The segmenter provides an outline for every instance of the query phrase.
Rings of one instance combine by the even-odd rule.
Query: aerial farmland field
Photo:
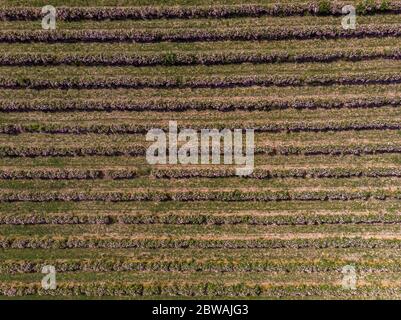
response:
[[[171,0],[0,0],[0,299],[180,299],[191,298],[222,299],[231,298],[262,299],[401,299],[401,2],[390,0],[369,1]],[[238,164],[213,161],[206,163],[173,163],[171,126],[200,134],[205,129],[243,133],[240,147],[246,149],[245,129],[252,133],[252,170],[247,174],[238,174]],[[149,162],[149,132],[170,132],[165,162]],[[355,7],[356,26],[344,29],[343,6]],[[55,25],[46,29],[43,24],[46,14],[41,8],[47,5],[55,7]],[[52,285],[45,287],[43,279],[48,273],[54,276]],[[225,160],[226,150],[218,146],[218,156]],[[177,151],[176,160],[185,158]]]

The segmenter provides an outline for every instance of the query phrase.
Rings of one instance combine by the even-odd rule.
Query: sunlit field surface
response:
[[[401,4],[397,1],[288,1],[192,0],[58,0],[50,1],[0,0],[0,299],[230,299],[352,299],[401,298]],[[153,128],[168,129],[169,121],[176,121],[179,129],[254,129],[254,172],[244,178],[236,175],[236,164],[150,164],[146,157],[148,131]],[[43,30],[41,7],[50,4],[57,8],[56,30]],[[342,7],[347,4],[356,7],[356,28],[344,30]],[[55,272],[56,287],[46,289],[41,282],[51,266]]]

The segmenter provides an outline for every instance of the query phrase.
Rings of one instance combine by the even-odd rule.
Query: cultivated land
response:
[[[265,299],[401,298],[401,74],[401,4],[396,1],[253,1],[244,5],[238,0],[174,0],[153,1],[141,0],[51,1],[59,10],[56,31],[42,31],[40,7],[48,1],[0,0],[0,298],[121,298],[216,298],[237,297]],[[251,177],[236,177],[234,165],[149,165],[145,158],[147,131],[153,127],[167,129],[170,120],[178,121],[178,128],[255,128],[255,169]],[[357,29],[345,31],[341,27],[341,6],[353,3],[357,8]],[[58,289],[48,291],[41,289],[42,266],[54,265],[57,272]],[[358,278],[356,291],[342,289],[342,268],[347,265],[355,266]]]

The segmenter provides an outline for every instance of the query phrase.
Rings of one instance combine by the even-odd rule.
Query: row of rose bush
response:
[[[203,129],[207,126],[216,129],[234,129],[245,126],[253,129],[257,132],[306,132],[349,131],[372,130],[401,130],[401,122],[393,120],[389,121],[383,120],[363,121],[357,120],[318,122],[287,122],[260,124],[251,122],[245,123],[239,120],[235,122],[225,123],[213,123],[200,125],[194,124],[183,124],[179,126],[185,129],[191,128],[197,130]],[[75,125],[56,124],[46,123],[40,124],[36,123],[32,124],[8,124],[0,125],[0,133],[14,135],[24,133],[39,133],[62,134],[86,134],[90,133],[101,134],[146,134],[151,128],[169,129],[165,124],[156,123],[138,124],[130,124],[126,123],[109,125],[103,124]]]
[[[158,224],[191,225],[234,225],[238,224],[257,225],[310,225],[341,224],[397,224],[401,223],[401,219],[400,215],[388,213],[358,213],[354,214],[350,213],[340,214],[304,213],[300,213],[279,215],[261,214],[218,214],[197,213],[195,214],[171,214],[173,213],[161,214],[140,213],[132,214],[73,214],[69,213],[57,214],[4,214],[0,215],[0,224],[7,225],[32,225],[41,224],[64,225],[68,224],[72,225],[77,224],[111,224],[115,223],[124,224]]]
[[[308,178],[340,178],[363,177],[401,177],[401,169],[393,168],[368,168],[364,169],[358,168],[315,168],[271,169],[257,168],[246,178],[259,179]],[[137,169],[62,169],[44,168],[42,169],[0,169],[0,179],[12,180],[15,179],[33,179],[56,180],[75,180],[112,179],[116,180],[121,179],[132,179],[137,177]],[[232,167],[222,167],[214,168],[209,166],[202,168],[176,168],[178,167],[153,169],[150,174],[153,177],[161,179],[177,179],[200,178],[211,178],[232,177],[236,177],[236,170]]]
[[[312,262],[303,260],[294,261],[282,259],[268,260],[220,260],[216,259],[198,260],[193,259],[189,260],[138,260],[127,258],[129,259],[68,259],[46,260],[6,260],[0,262],[0,274],[36,273],[40,273],[43,267],[47,265],[51,265],[55,267],[56,271],[61,273],[68,272],[116,272],[137,271],[192,272],[302,272],[308,273],[321,272],[341,272],[343,266],[351,263],[350,262],[338,260],[324,259]],[[401,266],[396,263],[380,261],[374,262],[358,263],[358,272],[370,272],[401,271]]]
[[[80,111],[84,112],[95,111],[155,111],[164,112],[173,111],[204,110],[232,111],[237,110],[246,110],[250,111],[257,110],[265,111],[291,109],[334,109],[375,108],[387,106],[398,107],[401,103],[401,97],[393,96],[365,96],[363,97],[344,97],[328,98],[320,97],[298,98],[260,98],[246,99],[242,98],[233,100],[227,99],[206,98],[198,99],[193,98],[183,99],[178,98],[176,99],[158,99],[150,98],[146,100],[140,99],[131,100],[131,99],[100,100],[92,99],[83,100],[65,99],[56,99],[42,100],[38,99],[26,100],[9,100],[5,99],[0,101],[0,112],[28,112],[32,111],[55,112],[59,112]]]
[[[19,79],[7,78],[0,78],[0,88],[5,89],[34,89],[38,90],[55,89],[67,90],[70,89],[136,89],[151,88],[158,89],[181,88],[227,88],[259,86],[266,87],[274,86],[283,87],[349,85],[396,84],[401,83],[401,76],[397,73],[382,74],[320,75],[313,75],[308,77],[298,76],[277,75],[273,76],[259,76],[255,75],[245,76],[222,76],[200,77],[112,77],[103,78],[83,77],[75,78],[55,79],[17,78]]]
[[[24,53],[0,55],[0,66],[47,66],[51,65],[102,66],[148,66],[165,65],[169,66],[192,65],[217,65],[251,63],[257,64],[264,63],[297,63],[316,62],[321,63],[341,60],[348,61],[360,61],[378,59],[386,59],[397,60],[401,59],[401,51],[397,49],[382,51],[381,50],[357,50],[313,52],[307,52],[291,54],[286,52],[277,52],[267,53],[246,51],[242,52],[197,53],[175,52],[160,53],[140,55],[141,54],[129,54],[121,53],[117,55],[95,53],[91,54],[50,54],[36,53],[24,54]]]
[[[25,191],[15,192],[4,192],[0,193],[0,201],[7,202],[14,202],[27,201],[38,202],[61,201],[106,201],[113,202],[136,201],[335,201],[364,200],[373,199],[377,200],[396,199],[401,199],[401,191],[389,191],[385,190],[371,191],[273,191],[247,192],[235,190],[233,191],[187,191],[183,190],[170,192],[154,191],[122,192],[77,192],[67,191],[29,192]]]
[[[132,145],[128,147],[111,147],[107,146],[89,147],[24,147],[4,146],[0,147],[0,157],[67,157],[90,156],[144,156],[146,153],[146,145]],[[362,144],[357,145],[342,145],[292,146],[282,146],[278,147],[264,146],[255,146],[254,154],[265,154],[270,156],[283,155],[304,155],[308,156],[327,155],[352,155],[375,154],[397,154],[401,153],[401,146],[394,144]]]
[[[145,248],[150,249],[173,248],[226,249],[249,249],[254,248],[271,249],[290,248],[294,249],[307,248],[313,248],[317,249],[326,248],[376,248],[401,249],[401,240],[397,239],[390,239],[350,237],[343,237],[339,238],[333,237],[318,238],[274,239],[259,238],[249,239],[198,239],[188,238],[184,239],[172,238],[137,238],[87,237],[75,237],[71,236],[67,237],[60,236],[54,237],[37,237],[10,236],[6,237],[0,237],[0,248],[7,249],[61,249],[84,248],[106,248],[110,249],[125,248]]]
[[[139,145],[132,145],[128,147],[111,147],[107,146],[87,147],[73,147],[69,148],[61,147],[42,147],[38,146],[26,147],[12,147],[6,146],[0,147],[0,156],[3,157],[63,157],[86,156],[141,156],[145,155],[146,150],[145,146]]]
[[[325,284],[271,284],[266,286],[239,282],[233,284],[218,282],[179,282],[159,283],[153,282],[143,283],[124,281],[126,282],[118,282],[95,281],[91,282],[85,282],[61,283],[57,284],[57,288],[53,290],[44,290],[39,283],[6,282],[0,283],[0,296],[27,296],[31,295],[40,296],[87,296],[98,297],[127,296],[131,297],[138,296],[168,296],[175,297],[179,296],[192,297],[196,296],[201,297],[238,297],[261,296],[273,298],[294,297],[294,298],[307,297],[337,298],[341,299],[348,298],[362,297],[374,299],[381,298],[393,299],[400,296],[400,287],[394,286],[368,285],[370,284],[359,285],[356,290],[345,290],[341,285]]]
[[[301,168],[277,170],[255,168],[252,174],[245,177],[248,178],[260,179],[305,178],[340,178],[363,177],[401,177],[401,169],[393,168],[368,168],[364,169],[352,168]],[[220,168],[207,167],[205,168],[173,168],[153,169],[151,175],[157,178],[169,179],[206,178],[235,177],[236,175],[235,168],[230,167]]]
[[[223,18],[246,17],[277,16],[312,15],[342,15],[342,9],[347,3],[342,1],[334,3],[326,0],[310,1],[306,3],[276,3],[263,5],[253,4],[229,5],[197,6],[176,6],[172,7],[166,6],[118,7],[61,7],[57,8],[57,19],[65,21],[90,20],[114,20],[133,19],[137,20],[148,19],[182,19],[205,18]],[[389,13],[396,14],[401,12],[401,3],[398,1],[361,1],[356,5],[357,13],[361,15],[381,13]],[[30,7],[16,7],[12,8],[2,8],[0,11],[0,20],[35,20],[42,19],[43,15],[40,8]]]
[[[51,32],[30,30],[26,31],[8,31],[0,32],[0,43],[20,43],[43,42],[55,43],[94,42],[135,42],[139,43],[176,42],[238,41],[283,40],[292,40],[320,39],[357,38],[374,37],[378,38],[387,37],[401,37],[401,26],[395,25],[362,25],[353,30],[345,30],[340,26],[318,26],[284,27],[245,28],[187,29],[176,29],[168,30],[164,29],[154,30],[127,30],[123,29],[119,30],[67,30],[69,31],[58,30]]]
[[[134,179],[137,175],[137,171],[130,169],[59,169],[45,168],[43,169],[0,169],[0,179],[5,179],[9,180],[16,179],[34,179],[57,180],[71,180],[114,179],[116,180],[121,179]]]

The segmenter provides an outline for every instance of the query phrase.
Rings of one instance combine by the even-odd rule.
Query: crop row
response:
[[[245,110],[263,110],[265,111],[281,109],[336,109],[345,108],[349,109],[358,108],[376,108],[386,106],[392,106],[397,107],[401,105],[401,97],[371,97],[338,97],[331,99],[318,97],[289,99],[260,98],[227,100],[206,98],[201,100],[197,99],[168,99],[126,100],[117,99],[112,101],[102,100],[61,100],[57,99],[43,100],[34,99],[30,100],[0,100],[0,112],[18,112],[41,111],[45,112],[94,111],[174,111],[176,112],[190,110],[217,110],[222,111]]]
[[[40,283],[29,283],[13,282],[0,284],[0,296],[27,296],[31,295],[40,296],[70,296],[115,297],[128,296],[132,297],[139,296],[165,296],[175,297],[179,296],[190,297],[196,296],[201,297],[255,297],[259,296],[280,298],[291,297],[298,298],[302,297],[343,298],[367,298],[376,299],[379,297],[390,299],[394,299],[399,296],[400,288],[393,286],[358,286],[357,290],[344,290],[343,287],[330,284],[320,284],[306,285],[298,284],[284,285],[280,284],[265,286],[238,282],[234,284],[226,284],[213,282],[206,282],[186,283],[181,282],[159,283],[107,282],[75,283],[58,283],[57,288],[53,290],[46,290],[41,287]],[[236,312],[240,311],[236,308]]]
[[[63,157],[98,156],[144,156],[146,153],[146,147],[143,145],[132,145],[128,147],[72,147],[68,148],[58,147],[12,147],[6,146],[0,147],[0,157]],[[397,145],[387,144],[374,145],[374,144],[361,145],[339,146],[334,145],[310,146],[295,146],[271,147],[269,146],[255,147],[254,154],[266,154],[270,156],[286,155],[303,155],[307,156],[330,155],[336,156],[345,155],[380,154],[401,154],[401,146]]]
[[[382,248],[401,249],[401,240],[395,239],[383,239],[350,237],[348,238],[339,238],[295,239],[268,239],[264,238],[246,239],[196,239],[190,238],[186,239],[168,238],[170,239],[154,238],[109,238],[66,237],[58,236],[56,237],[0,237],[0,248],[7,249],[61,249],[84,248],[106,248],[110,249],[125,248],[145,248],[149,249],[172,248],[181,248],[218,249],[216,248],[229,249],[264,248],[268,249],[291,248],[295,249],[308,248]]]
[[[161,129],[165,126],[156,123],[142,124],[113,124],[109,125],[103,124],[77,125],[43,124],[38,124],[12,124],[0,125],[0,133],[5,134],[37,133],[60,134],[86,134],[90,133],[99,134],[145,134],[151,129],[156,127]],[[259,125],[260,124],[246,123],[246,127],[252,127],[257,132],[269,132],[273,133],[282,132],[305,132],[350,131],[373,130],[401,130],[401,123],[398,121],[357,121],[323,122],[316,123],[310,122],[275,123]],[[216,129],[234,129],[239,127],[241,123],[227,124],[220,124],[216,125],[212,123],[211,126]],[[203,129],[205,125],[187,124],[184,129]]]
[[[102,201],[115,202],[138,201],[241,201],[335,201],[366,200],[373,199],[378,200],[395,199],[393,200],[401,199],[401,193],[398,191],[387,191],[383,190],[375,191],[362,191],[356,192],[348,191],[307,191],[303,192],[291,191],[273,191],[251,192],[243,192],[238,190],[232,191],[183,191],[164,192],[160,191],[139,192],[77,192],[65,191],[55,192],[51,191],[47,192],[4,192],[0,193],[0,202],[16,202],[27,201],[38,202],[61,201]]]
[[[401,153],[401,146],[396,145],[392,145],[388,143],[387,145],[375,145],[371,144],[361,145],[361,144],[353,146],[355,145],[345,146],[347,145],[339,146],[332,145],[324,146],[309,146],[267,147],[255,147],[255,154],[266,154],[271,156],[280,155],[303,155],[307,156],[330,155],[334,156],[347,155],[377,154],[396,154]]]
[[[368,214],[318,214],[312,213],[291,215],[287,214],[282,215],[244,214],[209,214],[205,213],[187,214],[153,214],[147,213],[125,214],[72,214],[64,213],[47,215],[39,214],[26,214],[0,215],[0,225],[36,225],[43,224],[62,225],[95,224],[103,225],[116,223],[123,224],[155,224],[178,225],[234,225],[238,224],[259,225],[293,225],[358,224],[401,224],[401,216],[388,213]]]
[[[116,170],[110,169],[47,169],[0,169],[0,179],[35,179],[68,180],[101,179],[130,179],[135,178],[137,174],[136,170],[126,169],[120,169]]]
[[[25,179],[64,180],[82,180],[105,179],[112,179],[116,180],[123,179],[132,179],[137,177],[137,171],[132,169],[59,169],[46,168],[42,169],[0,169],[0,179],[10,180]],[[349,168],[311,168],[305,169],[301,168],[278,170],[272,170],[260,168],[256,168],[247,178],[261,179],[306,178],[341,178],[364,177],[401,177],[401,169],[393,168],[369,168],[365,169]],[[156,178],[163,179],[213,178],[230,177],[236,177],[236,171],[233,167],[219,168],[208,167],[208,168],[168,168],[152,169],[150,176]]]
[[[174,42],[240,41],[281,40],[296,40],[319,39],[359,38],[374,37],[378,38],[389,37],[401,37],[401,27],[397,25],[363,25],[353,30],[345,30],[340,26],[313,26],[291,27],[244,28],[230,28],[207,30],[200,29],[166,30],[162,29],[156,30],[127,30],[123,29],[119,30],[70,30],[66,31],[58,30],[52,32],[44,31],[6,31],[0,32],[0,42],[4,43],[57,42],[71,43],[78,42],[135,42],[139,43]]]
[[[29,284],[23,284],[19,283],[14,285],[5,284],[0,284],[0,295],[7,296],[47,295],[64,296],[153,296],[157,295],[170,296],[255,296],[261,293],[260,287],[256,285],[236,284],[228,284],[202,283],[198,284],[184,283],[157,284],[126,283],[112,283],[102,282],[100,283],[72,283],[58,284],[57,289],[53,290],[43,290],[40,285],[35,283]]]
[[[306,3],[279,3],[264,5],[249,4],[239,5],[188,6],[160,7],[153,6],[139,7],[63,7],[57,8],[57,19],[64,21],[91,20],[116,20],[133,19],[137,20],[148,19],[183,19],[206,18],[223,18],[246,17],[277,16],[314,15],[342,15],[342,7],[347,4],[344,2],[331,3],[323,0]],[[396,14],[401,12],[401,3],[397,1],[375,1],[377,2],[362,3],[358,4],[357,9],[358,14],[362,15],[380,13],[387,13]],[[2,8],[0,11],[0,20],[37,20],[42,18],[41,8],[29,7],[16,7],[14,8]]]
[[[273,297],[297,297],[297,298],[310,296],[315,297],[335,297],[339,298],[350,297],[348,298],[357,297],[376,298],[381,297],[394,298],[399,296],[400,288],[396,287],[376,286],[372,287],[366,286],[358,286],[357,290],[345,290],[340,286],[326,284],[322,285],[317,284],[311,285],[273,285],[265,286],[244,283],[226,284],[213,282],[205,282],[187,283],[183,282],[157,283],[109,282],[73,283],[58,283],[57,288],[53,290],[46,290],[41,287],[40,283],[11,283],[0,283],[0,296],[27,296],[31,295],[40,296],[92,296],[96,297],[127,296],[133,297],[138,296],[181,296],[192,297],[196,296],[201,297],[233,297],[237,296],[244,297],[254,297],[258,296]]]
[[[32,53],[28,54],[8,54],[0,56],[0,66],[47,66],[51,65],[102,66],[149,66],[164,65],[168,66],[191,65],[216,65],[250,63],[258,64],[265,63],[306,63],[310,62],[327,63],[340,60],[349,61],[359,61],[379,59],[401,60],[401,51],[399,49],[384,51],[347,51],[312,53],[307,53],[291,54],[283,52],[268,53],[248,52],[194,53],[179,52],[175,53],[171,52],[158,54],[146,55],[125,54],[123,53],[117,55],[99,54],[90,54],[86,55],[82,54],[61,55]]]
[[[70,79],[58,79],[50,80],[27,78],[18,79],[4,78],[0,78],[0,88],[7,89],[34,89],[38,90],[55,89],[67,90],[72,89],[116,89],[120,88],[129,89],[135,89],[152,88],[156,89],[169,88],[222,88],[245,87],[258,86],[267,87],[274,86],[285,87],[292,86],[296,87],[303,86],[317,86],[348,85],[397,84],[401,83],[401,76],[397,73],[389,74],[341,75],[314,75],[306,78],[299,76],[226,76],[200,77],[177,77],[173,78],[165,77],[129,77],[101,78],[85,77]]]
[[[136,145],[137,146],[123,147],[89,147],[67,148],[56,148],[52,147],[48,148],[36,147],[25,147],[21,148],[5,147],[0,147],[0,157],[64,157],[87,156],[141,156],[145,155],[146,150],[144,146]]]
[[[256,168],[251,175],[245,177],[248,178],[262,179],[291,178],[340,178],[363,177],[401,177],[401,170],[396,168],[369,168],[365,169],[343,168],[312,168],[304,169],[300,168],[283,170],[273,170],[258,168]],[[152,170],[152,176],[159,178],[170,179],[205,178],[234,177],[236,172],[234,168],[221,168],[215,169],[210,167],[208,168],[202,168],[178,169],[174,168],[170,169],[156,169]]]
[[[26,225],[49,224],[59,225],[70,224],[111,224],[116,218],[112,215],[103,214],[91,215],[83,215],[85,214],[74,215],[66,213],[61,214],[47,215],[32,214],[20,215],[0,215],[0,224],[9,225]]]
[[[82,260],[74,259],[60,259],[56,260],[7,260],[0,262],[0,274],[36,273],[40,273],[43,266],[50,265],[54,266],[57,272],[114,272],[137,271],[194,272],[284,272],[304,272],[308,273],[317,272],[329,272],[333,271],[340,272],[347,263],[343,261],[331,261],[324,260],[309,262],[310,261],[262,260],[252,260],[248,261],[240,260],[233,260],[229,261],[223,260],[172,260],[142,261],[131,259],[86,259]],[[401,267],[396,263],[358,263],[358,272],[381,271],[401,271]]]

